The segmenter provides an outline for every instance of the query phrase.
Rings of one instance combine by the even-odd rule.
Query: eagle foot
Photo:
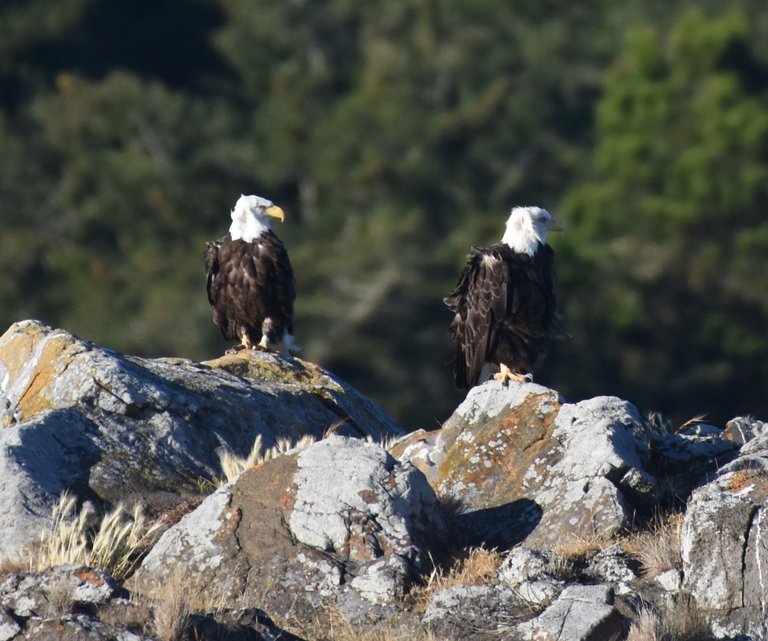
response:
[[[531,373],[526,374],[514,373],[504,364],[500,364],[500,371],[493,376],[494,379],[499,381],[506,386],[510,381],[519,382],[533,382],[533,377]]]

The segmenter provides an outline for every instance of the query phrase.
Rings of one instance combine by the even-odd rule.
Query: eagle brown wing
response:
[[[468,389],[477,384],[483,366],[493,352],[507,312],[509,293],[509,276],[507,266],[494,248],[482,248],[472,247],[467,263],[454,290],[444,301],[455,314],[449,328],[452,338],[449,360],[454,362],[454,382],[459,389]]]

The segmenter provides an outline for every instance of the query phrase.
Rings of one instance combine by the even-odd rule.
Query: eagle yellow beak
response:
[[[565,229],[564,224],[562,220],[558,218],[553,216],[550,221],[549,228],[550,231],[562,231]]]
[[[283,210],[277,205],[273,205],[264,211],[267,216],[278,218],[282,222],[284,222],[285,215]]]

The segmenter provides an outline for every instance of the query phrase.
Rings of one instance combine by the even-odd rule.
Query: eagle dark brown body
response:
[[[457,387],[466,390],[478,384],[485,363],[504,364],[516,375],[530,376],[546,353],[547,342],[556,322],[556,303],[554,289],[554,252],[548,244],[539,243],[532,254],[517,252],[504,242],[487,247],[473,247],[455,289],[444,301],[455,314],[449,328],[452,340],[449,358],[454,364],[454,380]]]
[[[207,272],[207,292],[215,323],[227,341],[242,341],[244,346],[264,344],[263,337],[267,338],[269,343],[291,342],[293,333],[295,290],[295,279],[286,249],[280,239],[270,230],[266,230],[249,243],[241,239],[233,240],[230,234],[208,243],[205,253]]]

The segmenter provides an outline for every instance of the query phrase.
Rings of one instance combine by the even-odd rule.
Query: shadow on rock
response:
[[[461,513],[453,517],[453,523],[463,546],[474,547],[480,546],[502,550],[510,549],[527,538],[530,533],[536,528],[542,517],[543,512],[541,507],[534,501],[529,499],[519,499],[498,506]]]

